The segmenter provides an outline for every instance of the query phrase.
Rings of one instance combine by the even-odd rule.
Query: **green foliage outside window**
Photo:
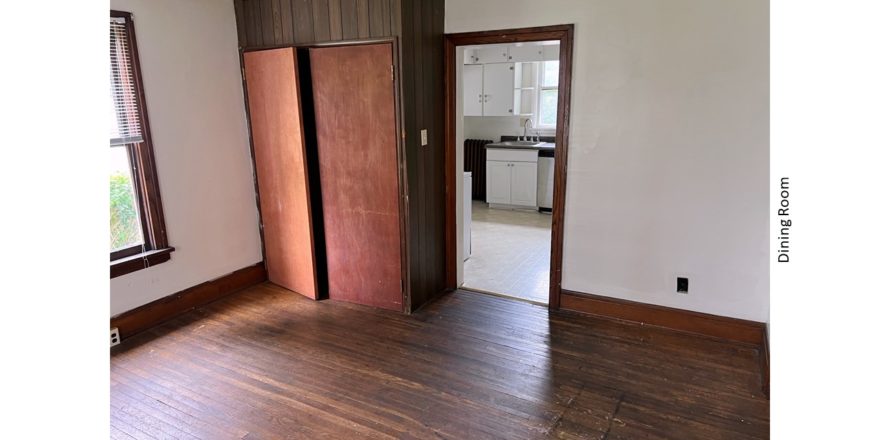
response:
[[[110,174],[110,231],[111,251],[137,244],[142,242],[141,232],[131,179],[127,175],[120,173]]]

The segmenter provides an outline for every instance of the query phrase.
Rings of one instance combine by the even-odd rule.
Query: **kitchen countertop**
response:
[[[518,149],[546,151],[555,151],[555,143],[551,142],[545,142],[535,145],[512,145],[506,142],[498,142],[494,143],[486,144],[484,148]]]

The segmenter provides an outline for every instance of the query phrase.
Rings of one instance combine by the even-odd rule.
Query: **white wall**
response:
[[[769,298],[769,6],[767,0],[485,0],[446,0],[446,33],[575,23],[571,122],[562,288],[572,290],[758,321],[767,321]],[[677,274],[690,277],[690,295],[674,293]]]
[[[111,280],[111,316],[261,261],[261,248],[237,46],[237,34],[232,0],[111,0],[111,8],[133,13],[158,172],[169,242],[177,249],[168,262]]]

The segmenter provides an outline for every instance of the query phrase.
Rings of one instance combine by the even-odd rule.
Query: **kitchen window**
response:
[[[559,61],[544,61],[539,64],[539,78],[537,118],[538,121],[537,128],[555,129],[556,125],[557,115],[559,72]]]
[[[109,159],[110,253],[110,277],[112,278],[168,261],[173,248],[168,245],[147,118],[143,87],[138,61],[132,14],[125,12],[111,10],[109,25],[110,60],[109,71],[109,95],[110,155]]]

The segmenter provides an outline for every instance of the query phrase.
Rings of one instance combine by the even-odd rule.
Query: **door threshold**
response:
[[[544,302],[515,296],[507,294],[490,291],[471,287],[462,285],[458,287],[458,290],[462,290],[481,294],[485,294],[502,298],[523,302],[544,307],[548,307],[548,302]]]

